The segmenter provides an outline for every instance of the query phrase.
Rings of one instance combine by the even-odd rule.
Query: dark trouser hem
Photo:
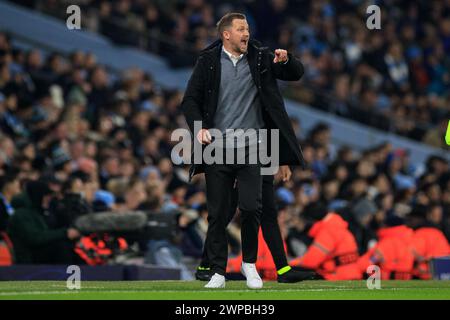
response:
[[[216,273],[220,275],[225,276],[226,273],[225,270],[219,269],[212,269],[211,274],[212,275],[216,274]]]

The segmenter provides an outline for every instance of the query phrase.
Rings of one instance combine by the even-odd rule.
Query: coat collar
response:
[[[219,51],[219,54],[222,46],[222,39],[218,39],[215,41],[207,47],[203,49],[200,53],[200,55],[208,53],[211,53]],[[255,50],[261,50],[266,49],[266,47],[262,47],[261,44],[258,40],[251,38],[249,41],[248,52],[251,53]]]

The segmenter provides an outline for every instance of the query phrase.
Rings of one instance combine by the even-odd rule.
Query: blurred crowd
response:
[[[438,147],[447,148],[443,138],[450,116],[450,0],[421,1],[391,0],[366,1],[362,0],[265,0],[261,1],[175,0],[164,1],[128,0],[111,1],[105,0],[78,0],[69,3],[81,5],[84,26],[107,36],[117,43],[137,46],[157,53],[166,58],[174,66],[192,66],[199,51],[216,39],[215,23],[225,12],[236,11],[246,13],[252,36],[272,48],[283,47],[299,56],[307,68],[303,80],[296,84],[287,86],[286,94],[295,99],[318,108],[344,116],[374,127],[399,134]],[[66,17],[67,1],[39,0],[20,0],[26,4],[62,18]],[[367,16],[366,10],[369,4],[377,4],[381,9],[381,30],[369,30],[366,25]]]
[[[174,168],[170,156],[171,146],[170,135],[173,130],[184,126],[185,122],[178,109],[182,93],[177,91],[167,91],[156,86],[151,76],[137,69],[127,70],[121,74],[114,73],[98,63],[94,55],[80,51],[74,52],[68,57],[35,49],[28,51],[13,47],[8,35],[0,32],[0,193],[1,231],[11,231],[12,242],[28,247],[29,253],[36,244],[42,248],[57,244],[62,239],[76,240],[80,236],[73,227],[76,216],[92,212],[146,210],[154,212],[171,212],[181,205],[203,202],[203,195],[189,195],[187,167]],[[45,238],[44,243],[36,243],[24,233],[38,234],[48,229],[58,229],[57,233]],[[50,254],[36,260],[27,254],[22,259],[19,250],[15,250],[19,262],[45,262],[47,258],[58,259],[58,255]],[[32,230],[27,228],[30,210],[39,212],[40,221],[34,221]],[[182,229],[199,216],[186,215],[179,218],[179,225]],[[30,181],[38,181],[40,185],[26,189]]]
[[[200,175],[188,185],[188,166],[173,164],[170,155],[174,142],[170,140],[171,131],[186,126],[179,107],[183,92],[166,90],[157,85],[151,75],[134,68],[120,73],[106,68],[89,52],[77,51],[67,56],[35,49],[25,50],[15,46],[8,34],[0,32],[0,231],[9,237],[14,247],[16,263],[64,263],[81,258],[70,254],[83,236],[73,225],[77,216],[93,212],[108,211],[115,213],[137,210],[177,214],[177,237],[161,245],[169,250],[170,259],[180,262],[180,256],[200,258],[207,227],[204,180]],[[386,11],[381,32],[370,32],[356,24],[358,11],[349,4],[336,6],[335,2],[319,1],[310,4],[311,10],[293,10],[290,5],[308,5],[308,1],[293,2],[271,1],[262,16],[274,26],[267,30],[258,27],[257,16],[249,14],[248,19],[260,39],[297,50],[307,68],[304,83],[314,83],[344,97],[361,98],[377,103],[371,107],[378,108],[381,101],[385,102],[383,110],[400,126],[405,123],[428,126],[426,137],[441,138],[442,128],[432,124],[442,120],[442,112],[448,109],[448,68],[443,67],[448,58],[447,22],[444,18],[449,1],[430,2],[431,11],[415,9]],[[289,182],[275,182],[280,226],[285,239],[289,256],[293,258],[303,256],[312,240],[308,233],[311,222],[321,220],[326,212],[337,212],[344,216],[356,241],[359,254],[363,254],[378,241],[377,231],[394,221],[415,228],[427,226],[440,230],[450,240],[450,168],[447,160],[439,156],[430,156],[425,163],[410,163],[408,150],[396,149],[388,142],[362,150],[354,150],[345,146],[338,147],[332,143],[330,129],[326,123],[319,123],[310,132],[303,132],[301,119],[291,119],[309,168],[305,170],[294,169]],[[227,5],[214,6],[198,0],[177,6],[174,30],[180,31],[178,24],[188,23],[180,38],[186,40],[196,24],[201,28],[208,16],[213,29],[215,18]],[[231,256],[240,254],[240,231],[238,214],[228,230]],[[424,82],[409,81],[410,51],[415,52],[419,66],[424,65]],[[366,60],[367,45],[385,49],[394,70],[377,70],[377,63],[383,64],[383,54],[371,52],[373,60]],[[147,255],[155,246],[132,237],[126,239],[131,246],[135,242],[138,254]],[[397,32],[392,22],[400,23],[404,14],[411,20],[405,27],[409,32]],[[429,46],[414,43],[414,28],[424,28],[422,38]],[[115,2],[98,1],[99,6],[121,7],[130,1]],[[296,32],[308,35],[310,41],[290,42]],[[169,8],[178,2],[160,1],[151,6],[158,12],[164,3]],[[288,17],[301,15],[308,24],[298,26]],[[331,41],[334,31],[341,30],[346,41]],[[425,121],[413,120],[408,115],[427,115]],[[396,38],[410,35],[409,47]],[[422,14],[432,15],[432,22],[421,21]],[[346,102],[335,106],[345,114]],[[210,38],[202,38],[200,47]],[[135,0],[136,5],[148,2]],[[437,63],[430,70],[429,62]],[[202,14],[195,14],[197,6]],[[166,25],[155,22],[158,27]]]

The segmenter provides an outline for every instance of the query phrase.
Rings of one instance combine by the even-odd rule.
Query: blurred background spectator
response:
[[[246,14],[253,36],[270,47],[282,47],[298,55],[308,67],[302,81],[283,87],[287,96],[320,109],[337,114],[380,129],[396,133],[438,147],[446,148],[443,137],[450,115],[450,5],[448,1],[432,1],[380,0],[375,3],[381,7],[381,30],[369,30],[365,25],[367,1],[359,0],[275,0],[219,1],[215,0],[131,1],[85,0],[75,1],[25,0],[20,2],[65,20],[68,3],[80,5],[83,13],[83,27],[105,35],[117,44],[136,46],[167,58],[172,67],[191,67],[194,63],[198,52],[216,39],[215,23],[226,11],[239,11]],[[32,78],[49,80],[53,75],[32,71],[36,66],[44,63],[36,52],[25,56]],[[46,69],[49,73],[59,70],[59,56],[48,58]],[[103,80],[100,71],[95,77],[94,90]],[[100,99],[106,96],[106,91],[92,93]]]

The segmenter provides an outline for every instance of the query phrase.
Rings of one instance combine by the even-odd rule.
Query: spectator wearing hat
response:
[[[53,148],[51,152],[52,162],[53,168],[56,173],[56,175],[62,179],[66,179],[72,172],[72,164],[71,162],[72,160],[70,156],[60,145],[56,144],[54,148]]]
[[[142,168],[139,173],[139,176],[142,181],[147,184],[152,182],[153,181],[157,181],[161,179],[161,175],[157,167],[151,165]]]
[[[116,203],[115,197],[111,192],[104,190],[98,190],[95,192],[93,205],[94,211],[98,212],[105,211],[113,211],[115,208],[115,201]]]
[[[378,210],[374,202],[364,197],[363,197],[355,201],[349,206],[348,210],[344,210],[344,215],[348,215],[349,228],[354,235],[359,249],[359,253],[362,254],[369,249],[369,245],[376,237],[376,236],[370,226],[374,217]]]

